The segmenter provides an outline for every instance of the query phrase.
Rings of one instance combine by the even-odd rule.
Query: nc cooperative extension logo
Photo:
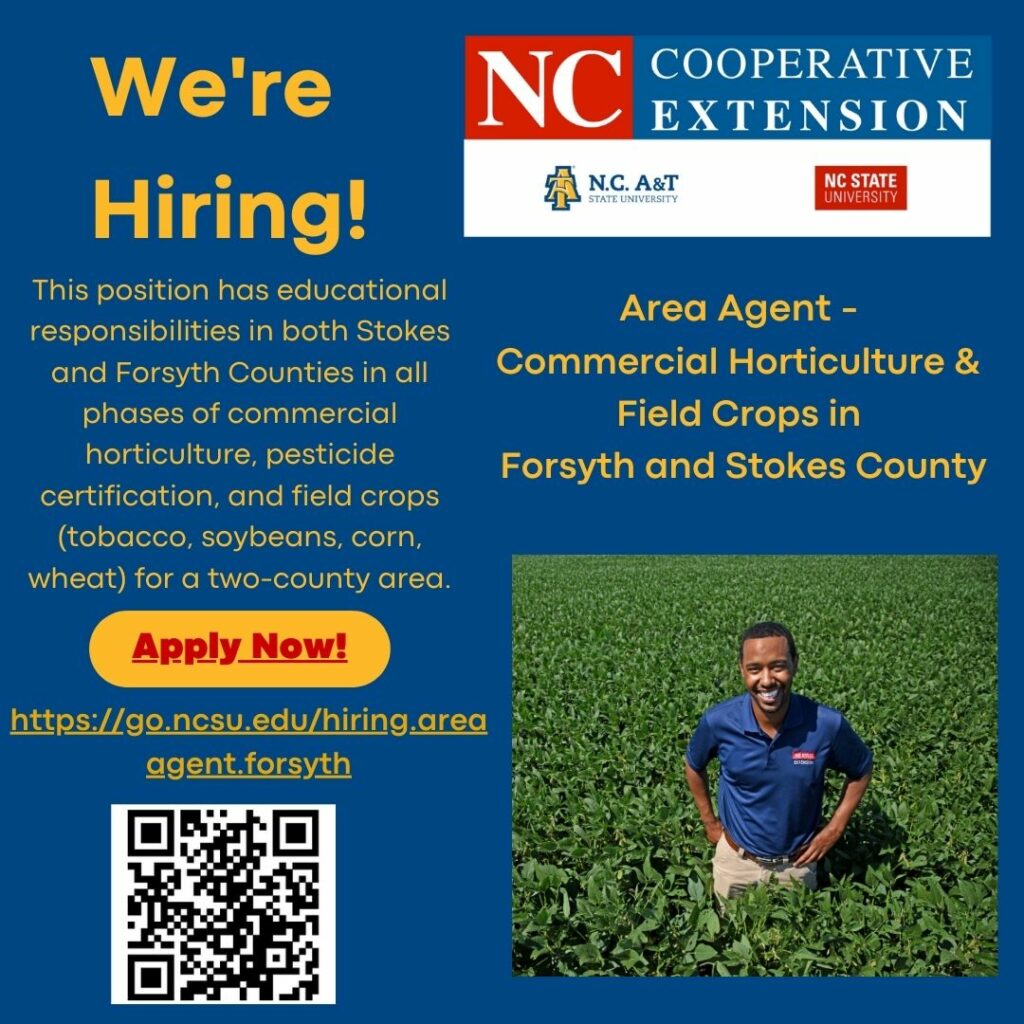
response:
[[[465,47],[464,175],[466,235],[495,236],[986,236],[990,234],[991,40],[985,36],[467,36]]]
[[[990,41],[983,38],[767,37],[498,36],[466,38],[466,139],[607,139],[733,136],[737,138],[991,138]]]

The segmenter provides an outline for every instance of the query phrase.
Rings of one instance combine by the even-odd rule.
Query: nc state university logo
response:
[[[466,139],[507,139],[632,138],[633,53],[631,36],[504,36],[466,38]]]

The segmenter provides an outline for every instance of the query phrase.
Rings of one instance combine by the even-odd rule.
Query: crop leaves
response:
[[[996,971],[996,562],[980,557],[802,557],[517,558],[514,567],[513,894],[514,970],[521,974],[718,975],[978,975]],[[829,883],[816,893],[767,886],[719,908],[711,890],[710,852],[682,777],[682,752],[703,710],[741,691],[733,643],[744,627],[765,617],[790,624],[801,651],[797,690],[842,710],[875,752],[874,781],[845,835],[822,865]],[[834,807],[842,780],[830,778],[825,813]]]

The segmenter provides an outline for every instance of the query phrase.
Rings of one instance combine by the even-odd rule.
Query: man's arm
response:
[[[706,769],[699,772],[694,771],[688,763],[684,761],[686,780],[705,830],[708,841],[713,844],[717,844],[723,832],[723,827],[713,808],[710,793]]]
[[[799,867],[819,860],[836,844],[843,834],[855,810],[859,804],[869,784],[872,772],[870,768],[860,779],[847,779],[844,784],[839,803],[829,822],[814,836],[793,862],[794,866]]]

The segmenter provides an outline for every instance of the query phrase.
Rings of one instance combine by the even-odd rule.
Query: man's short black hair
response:
[[[785,625],[771,621],[763,621],[754,624],[744,631],[740,638],[739,645],[739,657],[742,662],[744,643],[749,639],[756,639],[768,637],[784,637],[787,642],[790,656],[795,664],[798,658],[796,644],[790,631]]]

